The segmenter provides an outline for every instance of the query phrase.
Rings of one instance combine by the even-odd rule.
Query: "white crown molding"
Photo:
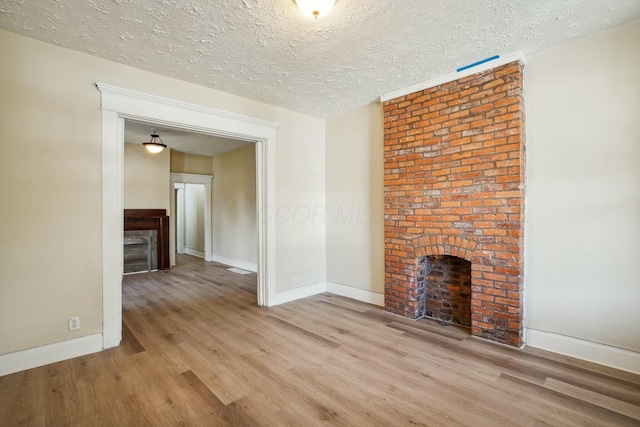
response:
[[[22,371],[52,363],[101,351],[103,348],[103,337],[101,333],[89,335],[42,346],[0,355],[0,376]]]
[[[563,335],[549,332],[526,328],[526,345],[592,362],[603,365],[635,373],[640,375],[640,353],[632,351]]]
[[[116,95],[123,95],[127,97],[169,106],[182,109],[234,120],[271,128],[277,129],[281,124],[273,122],[243,115],[194,104],[162,97],[132,90],[98,82],[96,86],[101,93],[108,93]],[[102,109],[109,109],[108,106],[102,105]]]
[[[494,68],[516,61],[524,65],[526,64],[526,55],[520,50],[503,55],[496,59],[486,62],[459,72],[455,71],[441,76],[384,94],[380,96],[380,102],[383,102],[434,87]]]
[[[379,306],[384,306],[384,294],[380,293],[377,293],[354,287],[331,282],[327,282],[327,287],[326,291],[338,295],[363,302],[373,304]]]

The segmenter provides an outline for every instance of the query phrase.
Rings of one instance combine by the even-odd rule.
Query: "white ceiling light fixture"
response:
[[[150,135],[152,139],[148,142],[142,143],[149,152],[154,154],[159,153],[164,150],[165,147],[166,149],[166,143],[165,145],[159,136],[159,135],[155,133]]]
[[[314,18],[315,19],[323,17],[329,13],[335,4],[335,0],[296,0],[297,5],[301,9],[304,14]]]

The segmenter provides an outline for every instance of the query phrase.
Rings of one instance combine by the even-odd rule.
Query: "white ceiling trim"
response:
[[[193,174],[181,173],[171,173],[170,176],[171,183],[184,183],[206,185],[210,185],[212,180],[214,179],[214,175]]]
[[[108,93],[116,95],[120,95],[135,99],[152,102],[158,104],[176,107],[182,109],[233,120],[270,128],[277,129],[281,124],[252,117],[198,105],[149,94],[98,82],[95,86],[103,93]],[[108,108],[102,104],[102,108]]]
[[[434,87],[447,83],[475,74],[513,62],[517,61],[524,65],[526,64],[526,55],[520,50],[501,55],[498,58],[466,69],[459,72],[455,71],[444,75],[384,94],[380,96],[380,102],[383,102]]]

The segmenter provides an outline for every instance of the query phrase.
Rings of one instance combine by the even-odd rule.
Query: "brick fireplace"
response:
[[[516,346],[522,345],[522,300],[524,209],[524,109],[522,67],[520,63],[515,62],[384,102],[385,268],[385,310],[411,318],[420,318],[433,308],[433,292],[427,292],[429,276],[440,277],[430,261],[451,257],[454,266],[470,262],[470,293],[468,299],[472,334]]]

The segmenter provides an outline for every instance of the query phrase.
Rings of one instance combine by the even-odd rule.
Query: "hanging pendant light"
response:
[[[302,11],[305,14],[316,19],[323,17],[329,13],[334,6],[335,0],[296,0],[297,5]]]
[[[151,134],[151,140],[142,144],[146,147],[145,148],[151,153],[155,153],[153,154],[159,153],[164,150],[165,147],[166,149],[166,144],[164,144],[158,134]]]

